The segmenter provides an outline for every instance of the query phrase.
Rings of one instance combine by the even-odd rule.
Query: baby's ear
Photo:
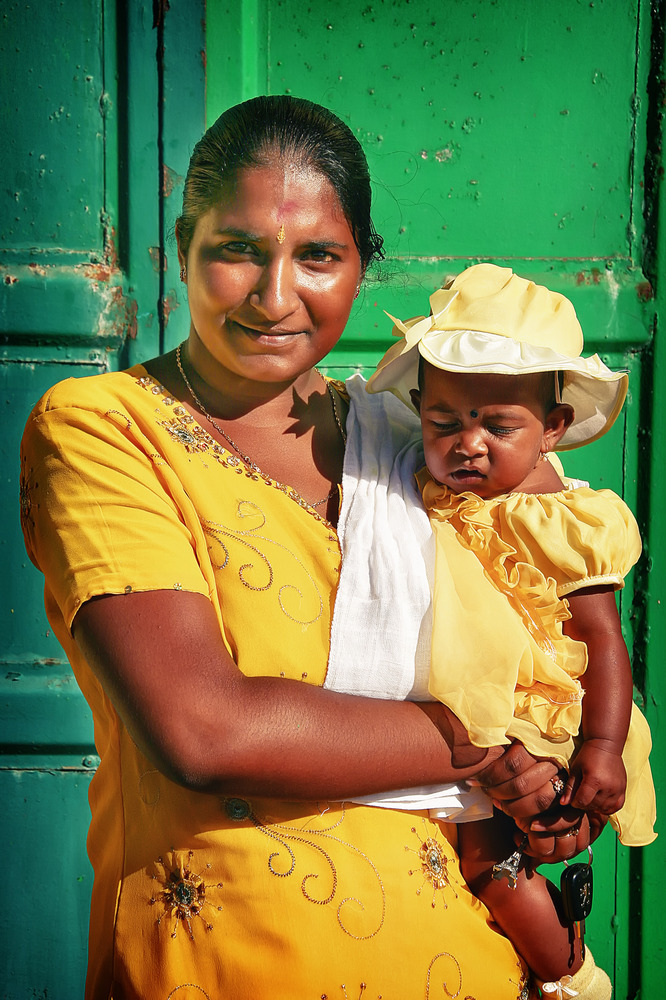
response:
[[[575,414],[573,407],[568,404],[560,403],[553,407],[546,416],[544,423],[544,430],[542,442],[542,451],[546,452],[554,449],[565,433],[573,421]]]
[[[410,389],[410,397],[413,404],[416,410],[420,413],[421,394],[418,389]]]

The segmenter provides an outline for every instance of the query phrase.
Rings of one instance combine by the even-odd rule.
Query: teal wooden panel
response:
[[[86,792],[96,763],[90,712],[46,620],[43,605],[43,580],[27,559],[19,527],[19,440],[30,409],[47,388],[64,378],[109,370],[158,353],[163,345],[161,303],[164,290],[165,217],[162,206],[172,184],[175,204],[191,145],[202,129],[204,116],[203,1],[179,5],[177,24],[170,32],[168,67],[159,53],[151,0],[128,4],[121,0],[34,4],[4,2],[0,56],[10,86],[0,99],[6,138],[5,183],[0,194],[0,382],[4,433],[0,445],[0,517],[5,528],[0,538],[4,585],[0,613],[0,831],[9,861],[4,880],[5,904],[0,919],[0,996],[5,1000],[33,997],[67,1000],[84,995],[88,913],[92,875],[84,850],[89,817]],[[180,90],[188,99],[168,101],[173,113],[166,129],[158,111],[161,99]],[[49,154],[34,164],[32,151]]]
[[[2,665],[8,670],[24,670],[28,664],[37,668],[65,662],[61,649],[50,631],[43,607],[43,578],[35,571],[26,554],[19,525],[19,445],[26,419],[35,402],[53,383],[74,374],[91,374],[102,369],[95,365],[67,365],[54,362],[43,364],[0,363],[0,399],[2,403],[3,434],[0,440],[0,463],[4,471],[0,488],[0,520],[7,528],[0,537],[0,558],[8,571],[5,575],[4,598],[0,605],[0,635],[2,639]]]
[[[83,767],[61,770],[53,761],[50,769],[32,770],[30,761],[24,759],[21,766],[0,768],[0,795],[4,804],[0,816],[0,834],[5,854],[5,903],[0,909],[0,994],[4,1000],[25,1000],[32,997],[41,1000],[71,1000],[83,997],[87,951],[87,929],[92,877],[92,871],[85,852],[84,832],[90,819],[86,795],[92,771]]]
[[[205,101],[201,99],[205,91],[205,26],[203,18],[195,16],[196,11],[190,4],[173,4],[165,17],[164,28],[164,91],[161,153],[162,159],[162,223],[164,238],[164,268],[161,292],[163,327],[162,350],[169,350],[185,339],[189,333],[189,317],[186,287],[180,280],[175,233],[175,221],[181,211],[184,182],[192,149],[205,130]]]
[[[0,241],[4,252],[34,248],[70,252],[102,250],[103,230],[100,214],[104,206],[103,144],[105,103],[100,100],[103,84],[103,14],[101,3],[43,3],[39,5],[39,27],[36,31],[35,7],[20,0],[8,0],[2,4],[3,29],[0,38],[0,56],[4,84],[0,101],[0,125],[3,137],[3,178],[9,197],[0,198]]]

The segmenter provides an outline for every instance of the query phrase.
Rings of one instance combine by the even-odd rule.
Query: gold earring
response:
[[[181,282],[185,282],[186,278],[186,267],[182,266],[180,270],[180,278]]]
[[[277,235],[277,242],[281,245],[285,240],[285,231],[284,224],[282,223]]]

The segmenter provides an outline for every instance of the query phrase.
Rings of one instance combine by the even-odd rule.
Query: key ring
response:
[[[592,849],[589,844],[587,848],[588,856],[588,864],[591,865],[593,860],[593,853]],[[570,861],[566,860],[563,860],[563,864],[568,867]]]

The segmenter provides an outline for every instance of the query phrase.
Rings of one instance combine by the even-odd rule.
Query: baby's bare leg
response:
[[[519,871],[516,888],[511,890],[505,877],[498,881],[492,878],[492,864],[505,859],[516,849],[513,837],[515,826],[507,817],[498,814],[491,820],[462,824],[458,828],[460,861],[463,875],[472,892],[487,906],[496,922],[511,941],[539,980],[555,981],[578,970],[582,963],[580,944],[563,915],[559,891],[554,885],[536,872],[527,874],[523,868]]]

